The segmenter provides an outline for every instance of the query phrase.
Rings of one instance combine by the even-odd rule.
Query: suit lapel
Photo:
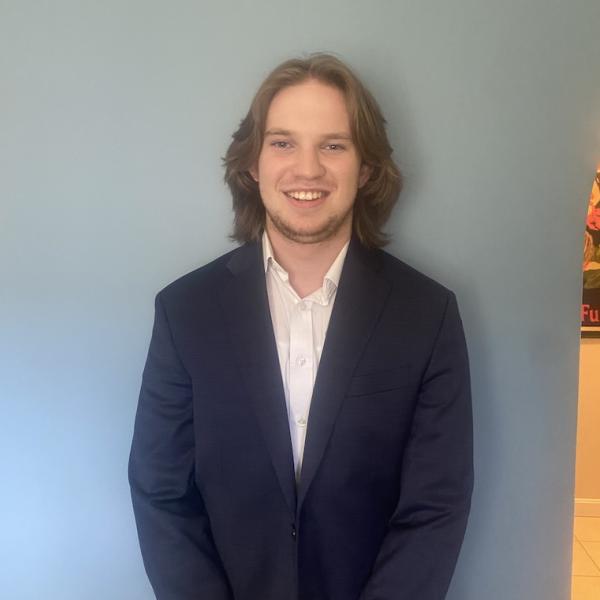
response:
[[[325,452],[330,437],[351,376],[382,310],[390,290],[390,283],[378,273],[380,266],[378,253],[366,251],[353,235],[350,243],[340,280],[313,391],[300,481],[296,492],[292,450],[284,391],[268,302],[260,243],[248,243],[235,252],[227,265],[232,277],[221,291],[221,301],[232,343],[244,382],[282,491],[292,514],[298,512]]]
[[[351,240],[341,276],[318,370],[312,397],[298,495],[298,513],[323,456],[330,437],[351,376],[382,310],[390,290],[390,283],[378,273],[380,266],[379,253],[366,251],[354,236]]]
[[[227,265],[233,277],[221,292],[221,299],[232,342],[249,397],[252,404],[284,496],[292,514],[296,508],[296,492],[292,450],[284,391],[268,302],[261,248],[258,243],[248,243],[235,252]]]

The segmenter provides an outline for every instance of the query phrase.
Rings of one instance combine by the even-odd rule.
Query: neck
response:
[[[351,227],[342,227],[336,235],[324,241],[312,243],[301,243],[291,240],[280,233],[267,219],[266,229],[275,259],[288,272],[290,284],[300,297],[304,298],[322,286],[324,277],[341,250],[351,237]]]

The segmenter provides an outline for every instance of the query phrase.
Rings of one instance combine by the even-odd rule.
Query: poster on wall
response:
[[[595,178],[589,200],[586,223],[584,246],[583,273],[583,290],[581,312],[581,328],[583,337],[600,337],[600,167],[599,165]]]

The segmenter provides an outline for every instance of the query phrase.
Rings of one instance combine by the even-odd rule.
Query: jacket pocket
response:
[[[347,392],[347,396],[355,396],[372,395],[397,389],[406,387],[410,384],[409,377],[409,366],[405,365],[391,370],[384,370],[352,376],[349,387]]]

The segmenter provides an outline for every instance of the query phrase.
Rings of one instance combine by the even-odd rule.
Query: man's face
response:
[[[363,165],[352,140],[349,116],[343,93],[336,88],[313,79],[282,89],[273,98],[267,114],[263,144],[257,166],[250,172],[258,182],[261,197],[267,213],[266,227],[268,232],[275,230],[291,240],[302,243],[314,243],[338,237],[349,238],[352,225],[352,211],[358,188],[365,184],[370,174],[369,166]]]

